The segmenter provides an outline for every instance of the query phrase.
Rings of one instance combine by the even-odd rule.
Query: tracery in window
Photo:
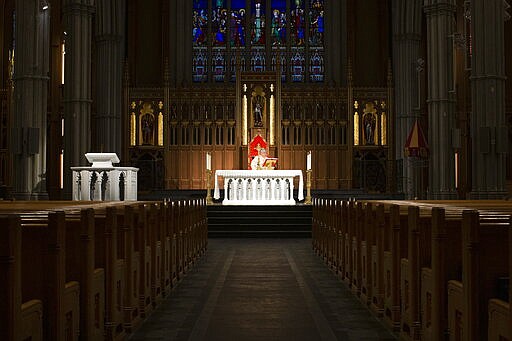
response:
[[[224,51],[220,49],[216,49],[216,52],[214,56],[212,71],[216,82],[223,82],[225,77],[225,62]]]
[[[301,50],[297,50],[294,54],[291,61],[291,73],[292,81],[295,82],[301,82],[304,80],[305,62],[304,52]]]

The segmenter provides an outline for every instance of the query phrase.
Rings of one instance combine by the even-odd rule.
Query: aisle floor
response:
[[[130,339],[131,341],[156,340],[340,340],[346,341],[396,340],[395,336],[386,330],[382,324],[343,285],[312,250],[310,239],[210,239],[207,255],[197,263],[173,292],[144,323]]]

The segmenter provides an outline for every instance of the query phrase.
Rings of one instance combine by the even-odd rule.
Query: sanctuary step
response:
[[[312,206],[299,204],[290,206],[234,206],[218,205],[207,205],[208,227],[208,237],[275,237],[279,238],[288,237],[295,237],[306,238],[311,237],[312,215]]]

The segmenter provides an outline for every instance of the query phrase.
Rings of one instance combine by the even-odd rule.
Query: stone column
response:
[[[472,99],[471,125],[472,153],[472,187],[471,198],[479,199],[502,198],[506,193],[505,183],[506,153],[508,147],[505,117],[505,76],[504,53],[504,23],[505,13],[503,0],[473,0],[471,4],[472,56],[471,71]]]
[[[428,141],[430,150],[429,171],[429,196],[433,199],[446,199],[455,198],[454,150],[452,146],[452,136],[455,118],[455,97],[453,77],[453,38],[456,8],[453,0],[425,0],[424,10],[427,18],[427,58],[428,80],[428,110],[429,126]]]
[[[394,0],[392,4],[393,8],[393,64],[395,91],[395,154],[397,160],[402,159],[403,163],[402,169],[403,179],[401,186],[407,198],[412,198],[415,194],[414,184],[413,180],[415,176],[414,171],[419,172],[411,164],[404,154],[404,147],[409,133],[412,128],[415,119],[419,117],[420,112],[418,106],[419,101],[418,74],[416,66],[420,57],[421,29],[421,11],[422,0]]]
[[[103,0],[97,2],[96,25],[95,39],[96,43],[96,74],[95,91],[96,113],[94,117],[95,137],[93,147],[95,151],[104,152],[116,152],[120,157],[122,149],[122,114],[127,115],[122,110],[122,83],[124,48],[125,10],[126,1],[120,0]]]
[[[91,141],[91,51],[92,17],[94,10],[93,0],[64,0],[63,9],[66,34],[66,52],[64,98],[64,118],[65,122],[64,137],[64,197],[70,199],[72,190],[72,175],[70,167],[88,165],[84,154],[90,151]]]
[[[47,101],[48,93],[50,8],[43,9],[39,0],[16,0],[16,28],[15,37],[16,45],[15,50],[14,93],[13,141],[14,163],[14,195],[20,199],[32,199],[47,198],[46,185],[46,145],[47,123]]]

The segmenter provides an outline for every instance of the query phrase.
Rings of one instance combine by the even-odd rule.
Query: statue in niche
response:
[[[177,119],[177,109],[176,104],[172,104],[171,109],[171,118],[173,119]]]
[[[148,114],[147,114],[143,116],[142,121],[142,144],[145,145],[149,145],[153,144],[153,134],[154,120],[152,116]]]
[[[364,123],[364,133],[366,144],[367,145],[374,145],[375,143],[374,133],[375,129],[376,122],[375,115],[369,112],[364,115],[363,125]]]
[[[263,112],[262,114],[263,106],[263,100],[261,95],[257,95],[255,98],[254,109],[254,126],[257,127],[262,127],[263,125]]]

